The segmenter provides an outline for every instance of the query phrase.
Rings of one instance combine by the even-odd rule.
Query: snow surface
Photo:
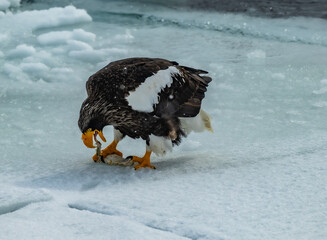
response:
[[[223,239],[327,239],[327,90],[327,24],[326,20],[302,17],[283,19],[255,18],[237,14],[226,14],[169,8],[151,4],[147,5],[124,1],[88,1],[78,0],[70,2],[62,1],[24,1],[19,8],[6,7],[0,14],[0,129],[0,239]],[[134,56],[159,57],[174,60],[183,65],[208,70],[212,79],[202,107],[212,116],[214,133],[193,133],[165,157],[152,156],[152,162],[157,169],[143,169],[136,171],[132,168],[93,163],[91,156],[95,153],[83,145],[77,123],[80,106],[86,96],[85,80],[111,61]],[[126,138],[117,147],[126,156],[133,155],[144,156],[145,142]],[[111,127],[106,127],[103,132],[109,142],[113,138]]]

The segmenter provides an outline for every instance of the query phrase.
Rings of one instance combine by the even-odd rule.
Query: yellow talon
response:
[[[145,155],[141,158],[136,156],[133,156],[132,160],[135,162],[136,162],[140,163],[134,167],[135,169],[136,170],[143,167],[149,167],[153,169],[156,169],[155,166],[151,165],[150,163],[150,159],[151,151],[146,151]]]

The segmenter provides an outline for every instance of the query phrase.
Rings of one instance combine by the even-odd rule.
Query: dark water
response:
[[[304,16],[309,17],[327,18],[327,0],[277,0],[273,1],[263,0],[242,0],[238,1],[222,0],[186,0],[185,3],[192,8],[202,9],[206,10],[226,12],[242,12],[251,15],[255,16],[278,17]]]
[[[327,19],[327,0],[275,0],[271,1],[267,0],[164,0],[110,0],[112,1],[104,0],[93,1],[77,0],[55,0],[51,1],[43,0],[22,0],[22,4],[26,6],[32,3],[60,6],[64,6],[68,4],[72,4],[76,6],[81,5],[88,5],[88,9],[96,6],[93,5],[99,3],[103,4],[116,2],[125,3],[130,3],[131,6],[137,4],[143,4],[145,8],[147,5],[156,6],[165,6],[171,8],[184,8],[209,11],[225,12],[240,13],[244,13],[251,16],[276,18],[280,17],[285,18],[295,16],[314,17]]]

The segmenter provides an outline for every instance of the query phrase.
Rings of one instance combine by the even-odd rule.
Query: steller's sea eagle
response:
[[[206,130],[212,131],[209,115],[201,109],[201,103],[211,78],[207,76],[201,76],[209,72],[180,65],[176,62],[158,58],[130,58],[112,62],[91,76],[86,83],[87,98],[82,104],[78,124],[81,131],[84,144],[90,148],[94,148],[92,135],[97,134],[105,141],[102,131],[106,125],[112,125],[114,129],[114,140],[108,147],[102,150],[101,155],[105,157],[111,154],[123,155],[116,149],[117,143],[127,135],[132,138],[141,138],[146,141],[146,151],[143,157],[131,156],[132,160],[139,163],[134,169],[145,167],[155,168],[150,162],[150,156],[152,152],[161,155],[172,149],[173,145],[179,144],[182,138],[192,131],[199,132]],[[92,160],[99,161],[98,156],[94,155]]]

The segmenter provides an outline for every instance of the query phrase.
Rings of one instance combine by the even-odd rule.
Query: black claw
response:
[[[133,156],[129,156],[124,159],[126,160],[132,160],[133,158]]]
[[[105,163],[104,159],[102,155],[100,155],[100,160],[104,163]]]

